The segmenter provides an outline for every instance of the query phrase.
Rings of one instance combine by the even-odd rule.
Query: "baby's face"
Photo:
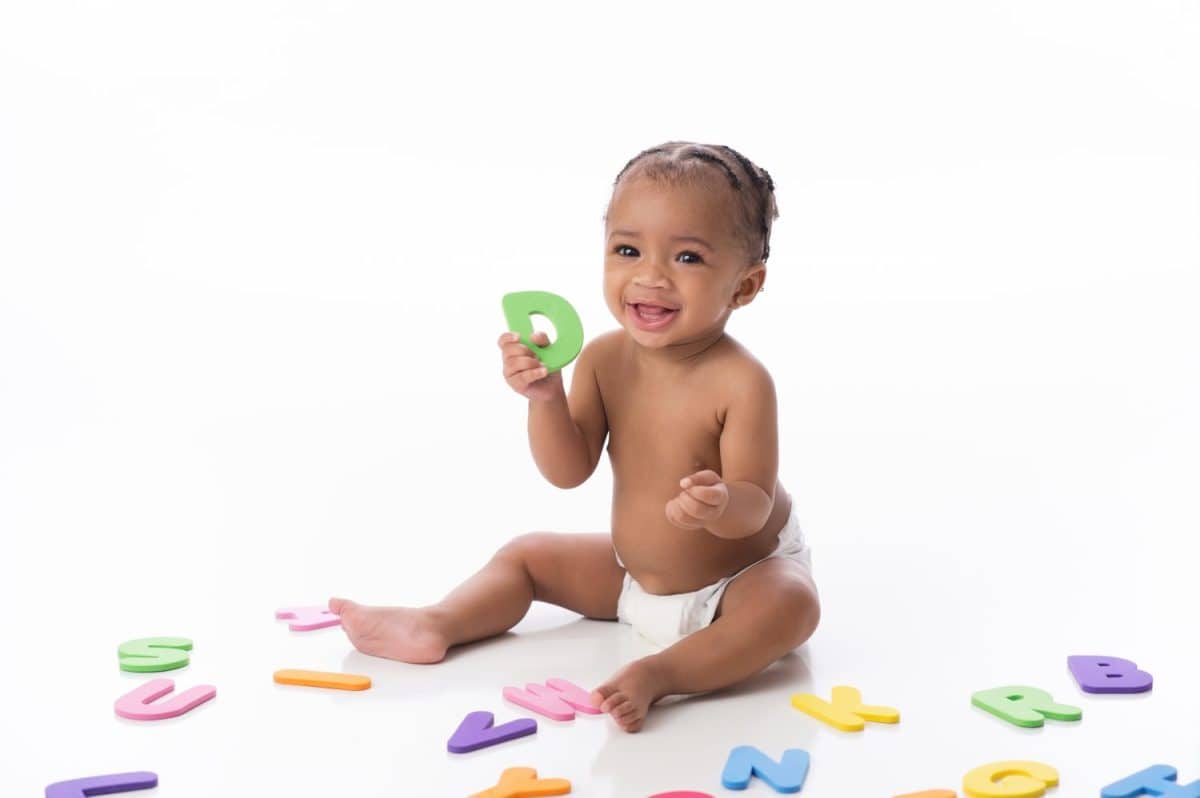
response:
[[[653,348],[699,340],[723,328],[746,275],[744,247],[736,238],[730,188],[711,183],[673,186],[643,177],[620,183],[609,207],[605,228],[604,296],[611,312],[640,345]]]

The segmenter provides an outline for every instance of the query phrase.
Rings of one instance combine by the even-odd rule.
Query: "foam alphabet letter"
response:
[[[957,798],[956,792],[950,790],[929,790],[925,791],[897,796],[894,798]]]
[[[453,753],[464,753],[536,733],[537,729],[537,721],[530,718],[520,718],[498,726],[494,726],[494,714],[486,711],[476,711],[468,714],[460,724],[448,742],[447,750]]]
[[[531,798],[535,796],[546,796],[568,794],[571,790],[571,783],[565,779],[538,779],[534,768],[517,767],[504,770],[497,785],[485,791],[474,794],[469,798]]]
[[[1134,693],[1150,691],[1154,680],[1149,672],[1138,670],[1136,664],[1129,660],[1113,657],[1076,655],[1068,657],[1068,667],[1082,690],[1089,693]]]
[[[558,371],[574,360],[582,348],[584,336],[581,320],[572,306],[562,296],[542,291],[524,291],[505,294],[502,299],[502,308],[510,330],[518,333],[520,342],[530,349],[550,373]],[[554,325],[556,336],[545,348],[532,342],[533,325],[530,317],[535,314],[545,316]]]
[[[340,625],[340,617],[332,612],[328,608],[319,606],[306,606],[284,608],[276,611],[275,618],[281,620],[290,620],[289,627],[290,631],[310,631]]]
[[[1175,768],[1165,765],[1155,765],[1125,778],[1102,789],[1101,798],[1137,798],[1141,796],[1160,796],[1164,798],[1200,798],[1200,779],[1186,786],[1177,784],[1177,772]]]
[[[133,720],[159,720],[179,716],[216,696],[216,689],[211,685],[198,685],[156,705],[151,703],[174,691],[174,683],[171,679],[159,678],[154,679],[122,696],[115,703],[114,709],[117,715]]]
[[[967,796],[974,798],[1037,798],[1045,793],[1047,787],[1058,786],[1058,773],[1054,768],[1037,762],[1021,761],[1005,761],[982,766],[969,771],[964,778],[963,789]]]
[[[151,772],[129,772],[84,778],[54,783],[45,788],[45,798],[79,798],[154,788],[158,782],[158,776]]]
[[[509,686],[504,687],[502,693],[504,698],[518,706],[543,715],[554,720],[565,721],[575,719],[575,710],[594,715],[600,714],[600,709],[592,705],[589,693],[568,680],[557,678],[547,679],[545,686],[532,683],[528,683],[525,690]]]
[[[823,722],[845,731],[862,731],[865,726],[864,720],[873,722],[893,724],[899,722],[899,710],[884,706],[869,706],[861,703],[861,694],[858,689],[848,686],[835,686],[832,691],[832,702],[827,702],[812,694],[795,694],[791,696],[791,703],[793,707]]]
[[[786,749],[778,764],[754,746],[740,746],[732,749],[722,774],[722,785],[728,789],[741,790],[747,788],[752,777],[756,776],[780,793],[799,793],[806,777],[810,761],[809,753],[800,749]]]
[[[192,640],[176,637],[154,637],[133,640],[122,643],[118,648],[120,670],[131,672],[159,672],[181,668],[189,663],[189,652],[193,647]]]
[[[971,701],[973,705],[1009,722],[1022,727],[1042,727],[1046,718],[1061,721],[1079,721],[1082,716],[1082,709],[1073,706],[1055,703],[1049,692],[1028,686],[1005,686],[977,692],[972,695]]]
[[[334,672],[326,672],[295,669],[280,669],[273,674],[273,681],[278,684],[293,685],[353,691],[367,690],[373,685],[369,676]]]

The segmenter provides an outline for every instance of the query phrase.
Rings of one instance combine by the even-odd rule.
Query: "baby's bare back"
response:
[[[727,335],[689,365],[672,364],[657,368],[638,360],[626,335],[616,333],[597,349],[596,376],[609,431],[607,449],[613,471],[614,486],[611,527],[615,547],[630,574],[649,592],[663,594],[693,591],[721,579],[768,555],[776,546],[778,535],[790,512],[790,497],[777,479],[770,514],[760,530],[737,540],[718,537],[704,529],[683,529],[670,523],[665,506],[680,493],[680,479],[708,468],[725,477],[721,457],[721,436],[740,370],[754,359]]]

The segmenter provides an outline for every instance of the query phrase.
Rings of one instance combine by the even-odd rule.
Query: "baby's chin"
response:
[[[641,330],[631,329],[627,327],[626,332],[638,345],[646,349],[660,349],[665,348],[672,342],[661,335],[656,335],[648,336],[643,334]]]

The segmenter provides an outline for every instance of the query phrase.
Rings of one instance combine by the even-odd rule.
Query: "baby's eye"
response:
[[[618,255],[626,256],[624,251],[628,250],[632,254],[627,256],[636,256],[638,252],[635,248],[628,245],[622,245],[618,244],[614,248],[613,252]],[[680,257],[687,256],[695,258],[695,260],[683,261],[688,264],[694,264],[703,263],[703,259],[699,254],[692,251],[685,251],[680,253]]]

